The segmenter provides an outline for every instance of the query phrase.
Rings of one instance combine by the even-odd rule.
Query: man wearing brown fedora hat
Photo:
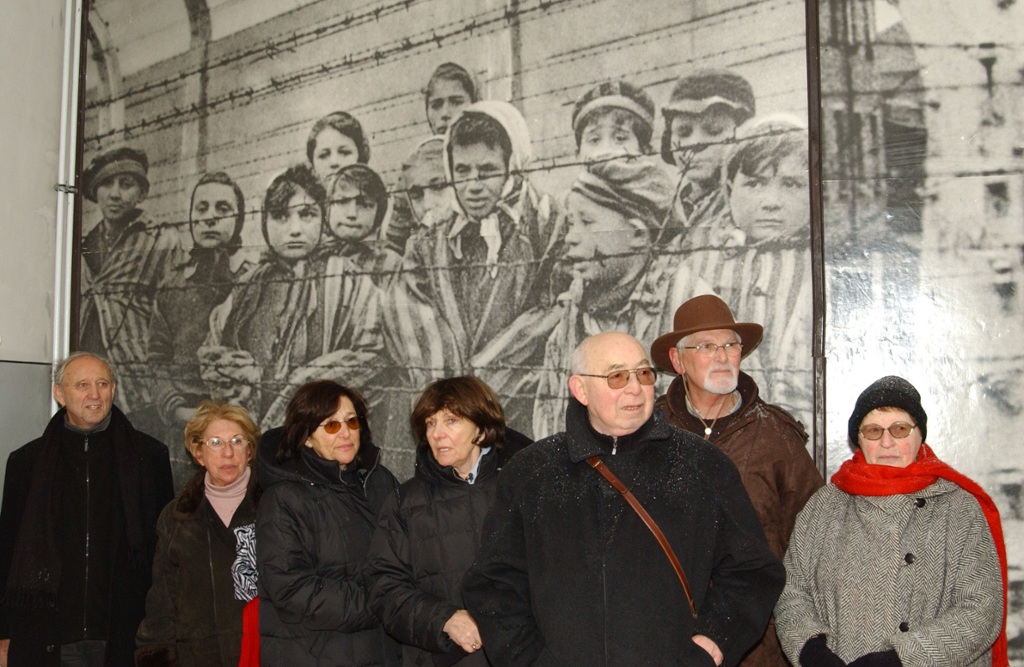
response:
[[[736,321],[728,305],[715,295],[705,294],[686,301],[675,312],[673,331],[657,338],[650,349],[654,365],[678,375],[655,404],[673,425],[701,436],[720,448],[735,464],[762,524],[770,547],[780,559],[785,553],[796,516],[807,500],[824,483],[806,449],[807,434],[802,425],[783,409],[760,399],[757,383],[748,375],[740,371],[740,361],[756,348],[762,339],[763,329],[760,324]],[[787,665],[774,631],[774,623],[770,623],[763,637],[740,663],[743,667],[780,666]]]

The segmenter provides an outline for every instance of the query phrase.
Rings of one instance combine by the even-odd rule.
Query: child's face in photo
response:
[[[329,209],[329,228],[337,239],[344,241],[356,241],[364,239],[372,233],[375,225],[378,208],[378,204],[368,197],[353,184],[342,178],[336,182],[331,198]]]
[[[299,189],[289,200],[287,209],[283,217],[267,216],[267,242],[279,256],[288,261],[297,261],[305,258],[316,248],[320,238],[322,219],[320,206],[305,190]]]
[[[606,115],[593,122],[589,122],[582,132],[578,155],[581,160],[585,162],[597,161],[620,156],[632,155],[637,156],[642,154],[639,140],[628,123],[616,118],[612,115]]]
[[[414,163],[403,173],[406,185],[406,194],[416,220],[421,223],[429,211],[449,206],[451,199],[451,190],[445,181],[443,165],[440,161],[430,162],[421,160]]]
[[[747,234],[747,243],[758,243],[787,240],[809,235],[810,213],[807,167],[805,157],[794,153],[782,157],[776,165],[766,165],[759,174],[751,175],[737,173],[731,187],[729,202],[734,223]]]
[[[470,96],[461,83],[455,80],[441,78],[436,80],[431,84],[427,98],[427,116],[430,127],[433,134],[444,134],[457,115],[472,102]]]
[[[333,128],[327,127],[316,136],[312,167],[315,173],[322,183],[327,183],[344,167],[357,162],[359,154],[355,141],[350,137],[337,131]]]
[[[472,220],[478,221],[491,213],[500,199],[504,184],[508,177],[508,170],[504,153],[499,146],[491,147],[483,143],[477,143],[464,146],[452,145],[452,170],[455,182],[455,190],[461,206]]]
[[[112,223],[122,222],[136,207],[144,198],[142,183],[133,176],[126,174],[120,174],[109,177],[96,187],[96,200],[105,220]]]
[[[642,223],[629,220],[621,214],[603,207],[583,196],[573,193],[568,197],[568,228],[565,240],[566,248],[565,256],[572,264],[573,272],[589,283],[599,283],[603,285],[614,285],[640,261],[639,252],[648,244],[649,236]]]
[[[206,183],[197,187],[193,195],[190,217],[190,227],[193,240],[197,247],[211,249],[226,246],[233,238],[237,216],[237,201],[235,192],[231,186],[220,183]]]
[[[688,179],[701,183],[713,183],[718,176],[728,144],[732,142],[735,134],[736,124],[731,112],[723,105],[714,105],[697,114],[685,112],[672,116],[670,131],[671,144],[676,164]]]

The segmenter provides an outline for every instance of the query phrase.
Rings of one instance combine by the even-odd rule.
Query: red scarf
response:
[[[851,495],[880,496],[915,493],[931,485],[940,478],[953,482],[973,496],[980,505],[992,535],[1000,561],[1003,587],[1003,614],[1001,631],[992,648],[992,667],[1008,667],[1006,625],[1007,601],[1007,559],[999,512],[993,500],[979,485],[938,459],[927,444],[922,444],[916,461],[904,468],[867,464],[861,449],[856,451],[853,458],[844,462],[831,479],[832,483],[841,490]]]

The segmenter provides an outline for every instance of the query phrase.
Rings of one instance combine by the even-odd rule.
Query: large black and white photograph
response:
[[[928,450],[984,487],[1001,513],[1009,575],[1006,640],[1011,664],[1024,662],[1024,456],[1017,434],[1024,426],[1024,321],[1024,3],[1008,0],[819,0],[817,24],[807,25],[807,3],[796,0],[477,0],[193,0],[153,2],[95,0],[87,4],[82,161],[75,348],[103,354],[118,369],[116,403],[136,427],[168,444],[177,490],[195,469],[181,434],[204,398],[243,406],[262,430],[281,426],[297,389],[324,378],[358,390],[374,434],[382,459],[401,482],[415,472],[418,434],[409,425],[420,396],[437,380],[472,374],[494,391],[509,427],[532,442],[564,430],[573,399],[566,379],[579,343],[600,332],[625,331],[650,351],[657,373],[634,373],[712,440],[735,413],[763,401],[828,481],[858,449],[847,420],[864,389],[883,376],[900,375],[915,386],[928,417]],[[730,339],[692,338],[707,330],[731,330]],[[822,481],[792,489],[802,504]],[[724,390],[713,377],[720,366],[732,371]],[[812,210],[812,187],[820,181],[821,211]],[[811,60],[820,62],[820,82],[807,75]],[[810,164],[811,145],[820,148],[821,164]]]
[[[570,352],[585,336],[611,328],[628,331],[647,343],[672,328],[674,311],[691,296],[715,292],[741,317],[764,324],[764,341],[745,361],[766,397],[811,424],[811,295],[807,153],[806,37],[802,2],[776,0],[705,8],[698,3],[662,2],[654,12],[639,12],[622,2],[453,3],[201,2],[144,7],[121,1],[90,5],[85,148],[83,237],[79,340],[82,348],[108,354],[121,371],[120,405],[140,423],[174,441],[200,397],[213,397],[246,405],[264,428],[282,423],[286,401],[300,384],[319,376],[341,380],[365,393],[390,460],[403,477],[411,473],[408,415],[415,397],[432,378],[475,373],[501,396],[511,425],[536,439],[559,431],[568,394],[562,374]]]

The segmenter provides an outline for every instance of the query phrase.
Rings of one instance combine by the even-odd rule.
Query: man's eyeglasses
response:
[[[198,443],[206,446],[216,452],[222,451],[226,445],[230,445],[235,451],[246,449],[250,446],[249,440],[239,436],[235,436],[228,440],[224,440],[218,437],[213,437],[206,440],[197,440]]]
[[[656,380],[656,372],[654,368],[648,367],[644,367],[631,370],[622,370],[614,371],[605,375],[578,373],[577,375],[588,377],[605,378],[610,389],[619,389],[624,387],[628,384],[630,375],[635,374],[640,385],[653,385]]]
[[[353,416],[341,421],[335,420],[331,420],[320,425],[327,434],[334,434],[339,432],[343,424],[348,427],[349,430],[354,431],[359,430],[360,424],[358,417]]]
[[[727,355],[731,355],[740,354],[742,350],[742,342],[731,342],[719,345],[711,342],[703,342],[695,346],[680,346],[684,349],[696,350],[700,354],[707,357],[712,357],[716,355],[719,349],[723,349]]]
[[[859,432],[865,439],[875,441],[880,440],[886,430],[895,439],[902,439],[908,437],[917,425],[904,422],[896,422],[885,428],[876,424],[867,424],[860,427]]]

